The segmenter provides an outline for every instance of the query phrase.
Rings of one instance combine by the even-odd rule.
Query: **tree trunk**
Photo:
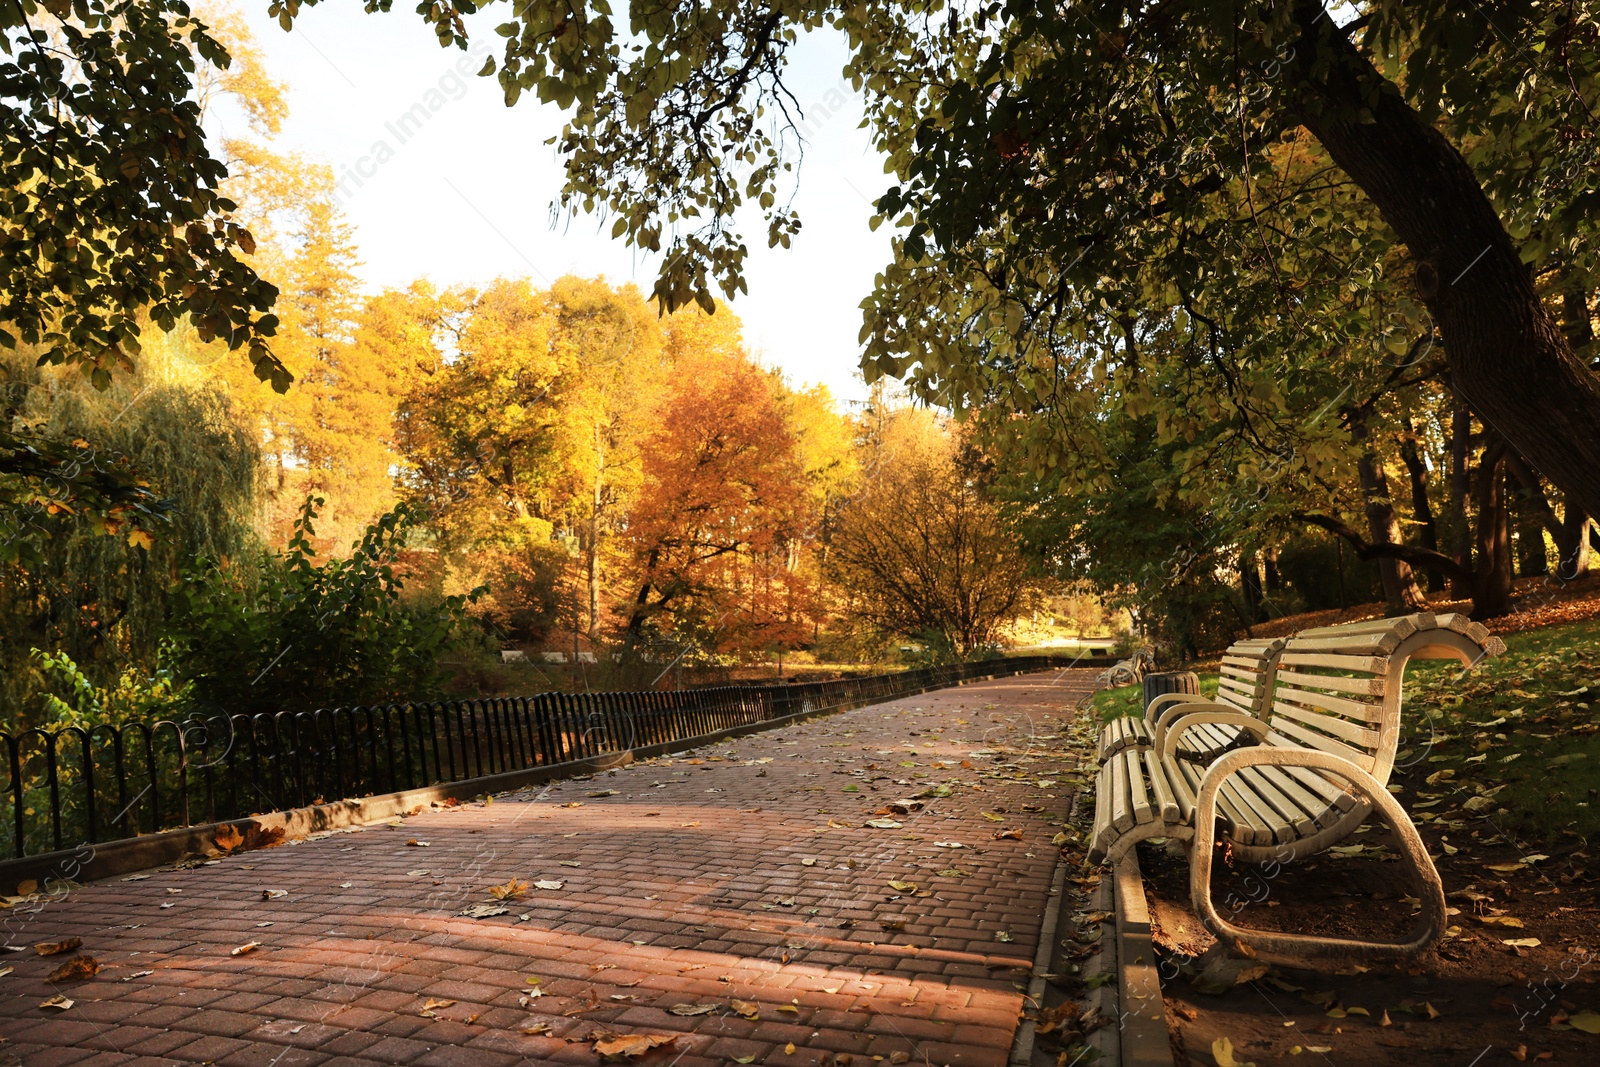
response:
[[[1262,586],[1256,553],[1241,551],[1238,564],[1241,581],[1241,592],[1244,603],[1246,620],[1251,624],[1264,621]]]
[[[1418,529],[1418,541],[1423,547],[1438,550],[1437,530],[1428,492],[1427,467],[1420,454],[1413,424],[1408,416],[1405,421],[1405,434],[1401,442],[1401,457],[1407,468],[1410,484],[1413,513]]]
[[[1472,566],[1472,536],[1469,514],[1469,501],[1471,489],[1471,414],[1466,404],[1458,397],[1453,404],[1450,442],[1451,454],[1450,477],[1450,556],[1469,571]],[[1461,578],[1451,578],[1450,595],[1459,600],[1473,595],[1472,585]]]
[[[1507,477],[1515,507],[1516,532],[1516,572],[1518,576],[1542,576],[1549,573],[1544,537],[1545,530],[1556,525],[1556,521],[1537,476],[1517,454],[1508,451],[1506,462]]]
[[[1481,620],[1509,612],[1512,589],[1512,566],[1504,481],[1504,462],[1507,445],[1503,440],[1490,440],[1479,465],[1476,490],[1477,532],[1477,558],[1472,618]]]
[[[1278,550],[1276,546],[1266,549],[1263,555],[1265,578],[1265,590],[1269,598],[1281,592],[1283,587],[1282,581],[1278,567]]]
[[[1557,544],[1558,554],[1557,577],[1565,581],[1569,581],[1585,575],[1589,569],[1590,545],[1588,534],[1589,517],[1568,503],[1559,527],[1553,536]]]
[[[1294,62],[1300,73],[1295,116],[1318,139],[1337,165],[1368,195],[1408,250],[1415,266],[1415,285],[1443,335],[1453,388],[1522,455],[1584,511],[1600,514],[1600,378],[1574,354],[1560,327],[1541,302],[1527,268],[1468,164],[1440,132],[1423,121],[1338,27],[1318,0],[1295,0],[1295,18],[1302,31]]]
[[[1403,539],[1389,493],[1387,478],[1381,461],[1370,442],[1369,413],[1365,408],[1354,408],[1346,412],[1352,436],[1363,447],[1358,460],[1358,473],[1365,506],[1370,542],[1374,544],[1400,544]],[[1378,564],[1387,607],[1391,615],[1426,609],[1426,599],[1409,564],[1401,559],[1379,558]]]

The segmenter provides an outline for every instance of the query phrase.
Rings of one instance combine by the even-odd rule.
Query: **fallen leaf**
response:
[[[230,955],[235,956],[241,956],[252,952],[261,947],[261,943],[256,941],[251,941],[236,947],[230,951]]]
[[[1589,1034],[1600,1034],[1600,1015],[1590,1010],[1585,1010],[1569,1017],[1567,1023],[1573,1028]]]
[[[870,828],[887,829],[901,829],[903,824],[888,818],[881,818],[868,821],[863,825]]]
[[[900,881],[888,881],[889,887],[900,892],[915,892],[917,888],[915,883]]]
[[[505,914],[510,910],[505,905],[485,903],[471,905],[459,912],[460,916],[480,919]]]
[[[154,970],[143,970],[131,974],[120,979],[120,981],[125,982],[153,974]]]
[[[1539,938],[1529,937],[1503,940],[1503,944],[1515,948],[1530,948],[1539,947],[1542,943]]]
[[[231,851],[240,847],[244,844],[244,837],[233,825],[222,825],[213,836],[216,846],[225,851]]]
[[[815,865],[817,861],[815,858],[807,857],[800,860],[801,865],[804,866],[810,867]]]
[[[587,792],[587,796],[593,798],[602,798],[617,795],[619,791],[612,789]]]
[[[47,976],[46,981],[50,983],[87,980],[95,976],[99,970],[99,964],[93,957],[81,954],[72,957],[60,965]]]
[[[37,880],[33,879],[26,879],[19,882],[16,895],[20,897],[27,897],[31,896],[37,892],[38,886]]]
[[[1023,830],[1016,828],[1007,828],[994,833],[993,837],[997,840],[1009,839],[1010,840],[1021,840],[1023,835]]]
[[[672,1006],[669,1010],[672,1014],[680,1016],[697,1016],[710,1014],[716,1010],[717,1004],[696,1004],[680,1003]]]
[[[796,1045],[792,1042],[788,1042],[785,1047],[785,1054],[792,1055],[796,1050]]]
[[[34,946],[36,953],[40,956],[49,956],[61,954],[78,949],[82,944],[82,937],[71,937],[59,942],[51,943],[41,943]]]
[[[261,894],[263,900],[277,899],[289,895],[289,891],[280,889],[262,889]]]
[[[985,820],[996,822],[1003,822],[1005,818],[1001,815],[988,812],[982,812],[981,815]]]
[[[488,887],[488,892],[498,900],[517,899],[525,895],[529,888],[528,882],[514,876],[505,883]]]
[[[552,1027],[546,1023],[536,1023],[519,1031],[526,1035],[535,1036],[552,1032]]]
[[[439,999],[429,998],[419,1012],[420,1016],[426,1018],[437,1018],[435,1011],[436,1009],[453,1005],[457,1002],[451,999]]]
[[[583,806],[582,802],[578,801],[571,801],[562,804],[561,807],[566,808],[575,808]],[[637,1055],[639,1053],[630,1053],[633,1055]]]
[[[1251,960],[1224,956],[1217,956],[1190,983],[1197,992],[1212,995],[1220,995],[1240,984],[1264,977],[1268,970],[1268,965]]]
[[[410,847],[429,847],[429,842],[416,839],[415,838],[406,840],[406,845]]]
[[[559,890],[563,888],[564,883],[556,880],[541,879],[537,880],[533,883],[534,887],[541,890]]]
[[[1218,1067],[1254,1067],[1253,1062],[1240,1062],[1234,1056],[1234,1051],[1230,1040],[1226,1037],[1219,1037],[1212,1043],[1212,1054]]]
[[[637,1057],[659,1046],[672,1045],[677,1039],[678,1035],[659,1034],[629,1034],[627,1035],[611,1035],[597,1040],[593,1051],[606,1058]]]
[[[1518,862],[1520,863],[1513,863],[1486,865],[1486,869],[1500,873],[1512,873],[1526,869],[1527,864]]]
[[[64,1011],[69,1009],[74,1006],[74,1001],[62,995],[58,994],[39,1004],[40,1009],[48,1009]]]
[[[420,877],[432,874],[431,869],[417,869],[406,872],[408,877]]]
[[[748,1020],[757,1020],[759,1016],[759,1006],[753,1002],[735,999],[731,1001],[731,1006],[734,1012]]]

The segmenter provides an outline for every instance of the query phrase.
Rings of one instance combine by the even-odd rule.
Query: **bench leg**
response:
[[[1337,755],[1313,750],[1259,746],[1230,752],[1213,764],[1202,779],[1196,798],[1195,826],[1191,857],[1191,903],[1200,918],[1218,939],[1241,941],[1260,953],[1292,958],[1331,957],[1371,959],[1415,957],[1432,946],[1445,930],[1446,907],[1441,880],[1412,821],[1394,798],[1371,774]],[[1210,884],[1214,849],[1217,794],[1226,777],[1246,767],[1264,765],[1296,766],[1331,771],[1348,781],[1389,821],[1400,841],[1402,854],[1421,882],[1422,918],[1416,937],[1406,942],[1379,942],[1253,930],[1234,926],[1219,916],[1211,899]]]

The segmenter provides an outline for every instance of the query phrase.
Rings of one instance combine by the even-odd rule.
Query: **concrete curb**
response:
[[[1007,674],[973,677],[948,686],[927,687],[883,697],[846,702],[676,740],[586,758],[476,778],[172,830],[0,862],[0,890],[14,896],[20,883],[33,879],[41,888],[56,880],[87,882],[162,866],[215,848],[214,835],[222,825],[233,825],[247,839],[282,829],[282,841],[300,840],[314,833],[371,825],[437,802],[497,793],[623,766],[639,760],[674,753],[871,705],[903,699],[931,691],[1021,675]]]
[[[1135,850],[1131,849],[1114,870],[1112,880],[1115,909],[1115,935],[1118,966],[1118,996],[1121,1064],[1125,1067],[1171,1067],[1174,1061],[1165,1016],[1160,981],[1152,939],[1150,918]]]

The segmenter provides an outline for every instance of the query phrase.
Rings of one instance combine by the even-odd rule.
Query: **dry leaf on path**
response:
[[[731,1006],[735,1013],[748,1020],[754,1021],[759,1019],[759,1006],[754,1002],[732,999]]]
[[[522,879],[513,877],[505,883],[488,887],[488,892],[498,900],[517,899],[525,895],[529,889],[529,883]]]
[[[1234,1056],[1234,1051],[1230,1040],[1225,1037],[1220,1037],[1213,1042],[1212,1053],[1218,1067],[1254,1067],[1253,1062],[1240,1062]]]
[[[864,826],[871,828],[886,829],[897,829],[902,828],[902,824],[889,818],[867,820]]]
[[[1600,1034],[1600,1015],[1592,1011],[1586,1010],[1569,1017],[1567,1023],[1574,1029],[1590,1034]]]
[[[1268,970],[1268,965],[1251,960],[1220,956],[1211,961],[1191,983],[1194,990],[1203,994],[1220,995],[1238,985],[1264,977]]]
[[[1519,938],[1503,940],[1503,944],[1513,948],[1533,948],[1538,947],[1543,943],[1537,938],[1530,937],[1528,938]]]
[[[256,941],[251,941],[236,947],[230,951],[230,955],[235,956],[241,956],[252,952],[261,947],[261,943]]]
[[[39,1004],[39,1008],[64,1011],[73,1007],[74,1001],[62,995],[58,994]]]
[[[415,838],[406,840],[406,845],[410,847],[428,847],[430,842],[414,839]]]
[[[534,887],[541,890],[559,890],[563,888],[564,883],[556,880],[541,879],[537,880],[533,883]]]
[[[154,970],[144,970],[135,972],[120,979],[120,981],[125,982],[139,978],[148,976],[153,974]]]
[[[917,888],[915,883],[895,880],[888,882],[889,887],[901,892],[915,892]]]
[[[237,828],[231,825],[223,825],[214,833],[213,838],[217,847],[225,851],[230,851],[240,848],[244,843],[244,838]]]
[[[79,948],[83,944],[81,937],[71,937],[61,941],[52,943],[39,943],[34,946],[36,953],[40,956],[51,956],[65,953]]]
[[[718,1008],[716,1004],[695,1004],[681,1003],[672,1006],[669,1010],[672,1014],[680,1016],[695,1016],[711,1014]]]
[[[262,889],[261,894],[263,900],[277,899],[289,895],[289,891],[280,889]]]
[[[594,1046],[594,1051],[604,1057],[614,1059],[640,1056],[654,1048],[673,1044],[679,1035],[659,1034],[627,1034],[625,1035],[612,1035],[598,1039]]]
[[[439,999],[429,998],[419,1012],[420,1016],[426,1018],[436,1018],[435,1009],[454,1005],[457,1001],[450,999]]]
[[[505,905],[486,903],[481,903],[468,906],[457,914],[472,918],[485,918],[505,914],[510,910]]]
[[[78,955],[72,957],[60,965],[47,976],[46,981],[50,983],[87,980],[94,977],[99,972],[99,964],[93,957],[86,955]]]

